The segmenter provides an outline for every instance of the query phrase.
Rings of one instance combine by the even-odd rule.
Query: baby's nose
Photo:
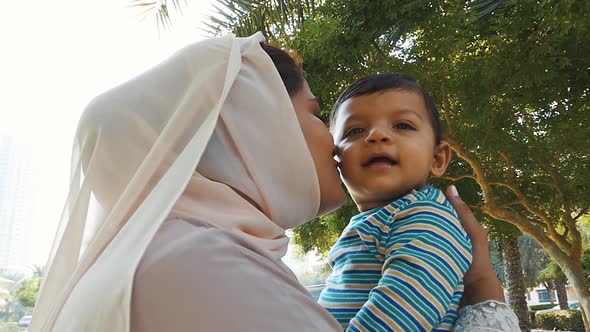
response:
[[[381,142],[386,142],[391,140],[391,138],[387,131],[381,128],[376,128],[372,130],[371,130],[368,136],[367,137],[367,141],[372,143]]]

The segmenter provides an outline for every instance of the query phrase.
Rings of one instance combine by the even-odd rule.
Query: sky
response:
[[[139,16],[139,10],[129,7],[130,0],[62,0],[50,1],[34,0],[30,1],[12,1],[3,3],[4,18],[0,22],[0,41],[2,48],[0,59],[0,136],[9,136],[16,140],[21,148],[31,152],[34,158],[35,188],[31,234],[31,245],[29,257],[23,265],[29,268],[35,264],[42,267],[46,262],[66,197],[69,178],[71,152],[77,121],[83,109],[93,97],[131,78],[158,63],[183,46],[205,38],[202,22],[211,11],[210,0],[188,0],[181,13],[171,12],[173,24],[168,30],[158,32],[155,16]],[[313,253],[302,257],[294,254],[292,246],[284,261],[297,273],[316,268],[322,261]]]
[[[86,104],[96,95],[131,78],[159,62],[182,46],[204,38],[200,21],[210,11],[209,0],[188,0],[182,15],[172,13],[173,27],[158,34],[155,16],[141,17],[137,9],[128,7],[130,0],[66,0],[46,1],[35,0],[31,1],[5,1],[2,5],[4,14],[0,24],[0,41],[2,48],[0,59],[0,135],[12,137],[22,146],[34,151],[36,188],[31,239],[30,257],[24,265],[45,264],[66,196],[69,177],[69,167],[73,138],[78,119]]]

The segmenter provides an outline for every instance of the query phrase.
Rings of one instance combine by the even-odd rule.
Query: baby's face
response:
[[[435,161],[435,138],[427,107],[422,96],[416,92],[403,90],[391,90],[352,98],[343,103],[334,121],[333,131],[335,143],[337,147],[341,173],[344,182],[358,206],[373,202],[377,202],[385,204],[400,197],[411,190],[419,188],[426,184]]]

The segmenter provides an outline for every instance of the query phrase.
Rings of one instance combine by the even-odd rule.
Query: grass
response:
[[[0,332],[24,332],[27,330],[24,328],[18,327],[17,323],[15,322],[0,322]]]

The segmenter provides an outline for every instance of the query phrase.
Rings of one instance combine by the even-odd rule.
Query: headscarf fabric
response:
[[[288,94],[272,61],[260,46],[264,36],[258,33],[248,38],[237,38],[232,35],[206,40],[185,47],[152,69],[94,99],[83,113],[77,130],[72,156],[70,187],[64,210],[48,263],[48,268],[33,315],[30,331],[129,331],[131,295],[135,271],[148,245],[164,221],[170,218],[191,218],[240,235],[278,260],[286,253],[288,241],[284,230],[300,225],[316,215],[319,207],[319,185],[314,165]]]

